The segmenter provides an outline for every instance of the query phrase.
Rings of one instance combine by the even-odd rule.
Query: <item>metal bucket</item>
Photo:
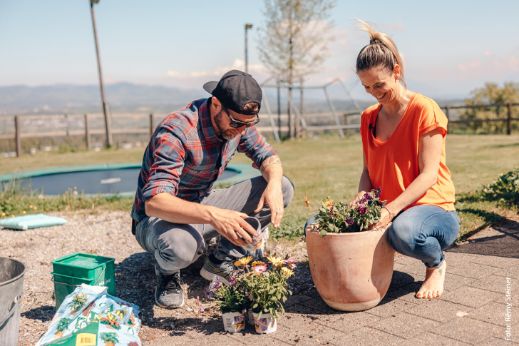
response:
[[[23,277],[25,270],[25,266],[20,262],[12,259],[0,257],[0,345],[5,346],[17,345],[18,340],[19,324],[20,316],[19,309],[21,297],[23,289]]]

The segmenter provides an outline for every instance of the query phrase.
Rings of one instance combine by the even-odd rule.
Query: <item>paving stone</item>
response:
[[[395,263],[404,264],[404,265],[415,264],[420,264],[423,266],[420,261],[412,257],[406,256],[401,254],[397,252],[395,252]]]
[[[459,318],[459,319],[448,321],[436,328],[433,333],[445,336],[456,340],[473,344],[477,344],[483,340],[485,340],[492,336],[497,332],[500,332],[503,328],[493,324],[487,323],[469,318]]]
[[[504,304],[493,302],[491,302],[473,311],[469,316],[471,318],[485,322],[495,324],[501,326],[505,326],[505,317],[506,305]]]
[[[488,303],[502,297],[503,296],[495,292],[485,290],[473,287],[463,286],[451,292],[447,292],[442,295],[442,299],[448,301],[468,306],[473,308],[477,308],[487,304]]]
[[[205,335],[201,336],[200,334],[188,335],[184,335],[182,338],[174,337],[163,338],[146,343],[146,345],[153,346],[182,346],[191,344],[192,345],[196,345],[200,344],[200,338],[203,336],[204,344],[213,345],[221,345],[238,346],[245,345],[245,343],[234,339],[225,334],[214,333],[214,334]]]
[[[402,262],[395,262],[394,266],[394,270],[397,271],[403,272],[413,276],[414,277],[417,275],[423,275],[424,272],[425,274],[425,267],[423,263],[418,260],[412,258],[408,261]]]
[[[444,284],[444,291],[447,292],[454,291],[456,290],[460,287],[469,285],[477,279],[471,278],[466,277],[455,274],[449,271],[448,267],[447,271]]]
[[[505,257],[489,256],[479,255],[469,260],[473,263],[484,264],[490,266],[503,269],[511,268],[515,266],[519,266],[519,259]]]
[[[397,289],[410,284],[414,282],[415,281],[415,277],[414,276],[402,271],[396,270],[393,273],[392,279],[388,291]]]
[[[485,278],[472,281],[468,286],[469,286],[499,293],[504,297],[507,285],[507,281],[506,277],[493,274]]]
[[[320,314],[324,313],[328,314],[335,313],[336,311],[328,306],[322,299],[317,292],[318,291],[313,291],[308,294],[309,298],[311,298],[296,305],[303,305],[308,307],[314,309],[316,314]]]
[[[401,337],[407,339],[413,338],[440,325],[440,323],[435,321],[414,315],[402,312],[394,316],[385,318],[380,321],[373,324],[369,327],[384,331]]]
[[[444,250],[444,255],[447,262],[450,264],[454,265],[467,263],[472,261],[480,257],[486,257],[481,255],[476,254],[464,253],[455,252],[451,252],[449,250],[445,251]]]
[[[485,346],[509,346],[512,344],[518,344],[511,341],[508,341],[506,340],[493,337],[490,338],[480,343],[478,343],[478,345]]]
[[[355,330],[361,328],[365,326],[369,326],[381,319],[381,317],[362,311],[360,312],[345,312],[331,315],[326,318],[319,318],[316,322],[318,323],[345,333],[350,333]]]
[[[400,298],[396,299],[392,299],[385,297],[380,304],[373,308],[366,311],[371,314],[382,317],[390,317],[394,316],[407,309],[415,305],[413,301]],[[409,294],[415,294],[413,292]]]
[[[469,261],[456,264],[451,264],[447,259],[447,273],[456,274],[465,277],[478,279],[486,277],[496,273],[496,268],[487,265],[469,262]]]
[[[276,339],[290,344],[305,345],[314,345],[318,344],[323,345],[330,344],[334,344],[333,340],[342,335],[346,335],[342,332],[324,325],[317,323],[317,319],[295,313],[291,313],[283,317],[279,322],[278,327],[278,331],[271,335]],[[249,342],[254,345],[254,340],[247,340]]]
[[[458,318],[462,318],[468,314],[470,315],[474,309],[465,306],[442,300],[419,300],[419,303],[405,310],[405,312],[430,319],[440,322],[446,322],[446,321]]]
[[[505,341],[512,342],[519,344],[519,319],[516,312],[518,307],[515,305],[511,307],[511,314],[512,312],[511,318],[507,321],[505,320],[502,326],[500,331],[495,331],[493,336],[500,339],[504,339]],[[503,313],[502,318],[505,319],[505,313]]]
[[[470,344],[439,335],[428,332],[427,332],[414,338],[407,340],[401,344],[404,346],[414,346],[418,345],[422,346],[426,346],[449,345],[447,346],[456,345],[470,345]]]
[[[506,277],[510,277],[515,279],[519,279],[519,262],[514,262],[514,265],[511,266],[505,270],[504,270],[501,272],[497,273],[497,275],[500,275]]]
[[[415,294],[420,287],[422,282],[416,281],[409,284],[398,289],[392,290],[388,292],[382,301],[380,305],[395,299],[402,300],[406,301],[410,303],[416,303],[417,299],[415,298]]]
[[[304,295],[292,295],[294,296],[290,296],[285,304],[286,309],[287,308],[294,305],[304,302],[311,299],[313,299],[308,296]]]
[[[369,327],[364,327],[354,331],[350,334],[339,337],[335,340],[335,344],[340,346],[347,345],[371,346],[384,345],[382,346],[391,345],[401,345],[405,339],[395,335],[379,330]]]
[[[282,345],[284,346],[289,345],[293,345],[296,343],[288,343],[275,337],[280,333],[280,327],[278,323],[278,329],[276,332],[269,334],[258,334],[255,332],[253,327],[248,326],[245,332],[239,333],[230,333],[226,335],[233,342],[237,345],[262,345],[267,346]],[[223,343],[214,343],[205,340],[205,335],[200,335],[198,341],[191,345],[198,345],[202,344],[200,341],[203,337],[203,345],[227,345]],[[186,341],[186,343],[182,345],[190,345]]]

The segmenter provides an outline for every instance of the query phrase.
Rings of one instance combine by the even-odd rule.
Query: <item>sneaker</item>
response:
[[[200,275],[205,279],[209,281],[213,281],[216,277],[221,282],[228,285],[230,276],[234,269],[233,263],[230,261],[224,261],[217,263],[213,255],[210,255],[205,258],[204,264],[200,271]]]
[[[157,278],[157,285],[155,291],[155,301],[157,305],[163,308],[171,309],[180,307],[184,305],[184,293],[181,287],[180,271],[170,275],[165,275],[159,272],[156,267],[155,271]]]

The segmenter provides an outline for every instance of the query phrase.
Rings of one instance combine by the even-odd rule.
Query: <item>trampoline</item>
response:
[[[0,176],[0,184],[2,188],[7,184],[14,181],[25,191],[29,190],[48,195],[60,195],[66,192],[75,191],[87,195],[122,195],[127,196],[134,195],[136,189],[138,176],[141,166],[140,164],[121,164],[117,165],[88,166],[69,168],[58,168],[29,172],[18,174]],[[216,184],[231,184],[257,176],[260,173],[249,165],[243,164],[233,164],[227,166],[222,174],[216,182]]]

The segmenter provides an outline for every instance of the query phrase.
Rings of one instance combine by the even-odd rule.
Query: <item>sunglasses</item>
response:
[[[255,119],[252,121],[245,122],[238,120],[234,118],[226,111],[225,112],[229,118],[230,122],[229,126],[230,125],[233,128],[239,128],[244,126],[247,128],[253,126],[259,122],[259,116],[257,115],[255,115]]]

